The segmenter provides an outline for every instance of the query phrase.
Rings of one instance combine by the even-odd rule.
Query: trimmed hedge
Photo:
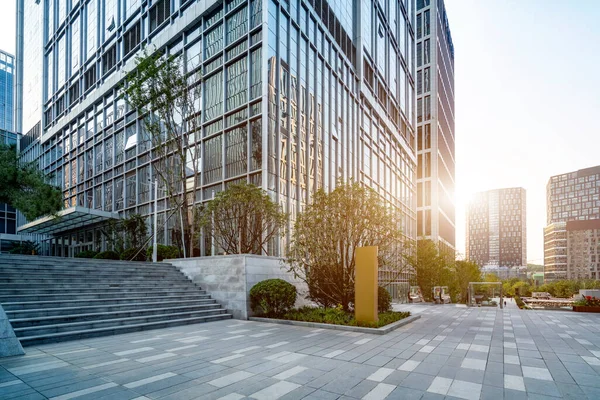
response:
[[[92,258],[97,259],[101,259],[116,260],[120,260],[120,257],[118,253],[114,251],[110,250],[106,251],[104,251],[99,253]]]
[[[284,314],[289,310],[294,307],[297,295],[297,291],[295,286],[281,279],[269,279],[260,282],[253,286],[250,291],[250,305],[253,311],[261,315],[268,316],[279,316]]]
[[[392,306],[392,298],[388,291],[383,287],[379,286],[378,289],[378,311],[379,313],[383,313],[391,310]]]
[[[146,261],[146,251],[135,248],[130,248],[125,250],[121,253],[120,258],[121,260],[132,261]]]
[[[356,321],[354,317],[354,313],[344,311],[341,307],[331,308],[318,308],[306,306],[299,309],[292,310],[281,317],[287,320],[322,323],[338,325],[357,326],[375,328],[379,328],[400,320],[410,316],[410,312],[401,312],[387,311],[379,314],[378,318],[378,322],[370,323]]]
[[[170,259],[179,258],[180,254],[179,249],[175,246],[170,246],[158,244],[157,249],[157,261],[162,261],[165,259]],[[146,252],[146,259],[152,261],[153,249],[151,245]]]
[[[75,258],[94,258],[98,253],[97,251],[93,250],[87,250],[79,252],[76,256],[75,254]]]

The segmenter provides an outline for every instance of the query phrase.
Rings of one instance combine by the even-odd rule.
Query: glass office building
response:
[[[152,211],[153,152],[138,116],[119,96],[118,88],[142,48],[159,49],[183,57],[186,72],[200,71],[202,94],[202,129],[192,145],[201,148],[200,173],[189,197],[199,205],[232,183],[247,181],[262,187],[290,214],[290,224],[318,188],[333,189],[339,180],[355,179],[376,190],[403,218],[402,228],[408,241],[416,238],[416,183],[414,49],[414,0],[323,1],[227,0],[223,1],[171,0],[43,0],[18,0],[18,69],[22,75],[21,122],[24,135],[21,157],[37,161],[63,190],[65,211],[59,223],[44,219],[23,224],[21,231],[49,234],[48,253],[69,257],[86,248],[107,248],[100,229],[104,221],[137,213],[149,218]],[[164,223],[168,206],[165,198],[159,198],[159,241],[170,244],[177,221],[173,218]],[[272,244],[271,255],[283,255],[290,236]],[[211,254],[211,246],[199,239],[198,248],[201,255]]]
[[[416,19],[416,64],[417,120],[417,230],[419,238],[424,237],[437,243],[440,249],[454,258],[455,246],[455,208],[454,199],[455,177],[455,116],[454,93],[454,48],[445,7],[443,0],[418,0]]]

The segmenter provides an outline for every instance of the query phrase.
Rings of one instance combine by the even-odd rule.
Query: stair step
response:
[[[19,302],[44,301],[78,299],[90,299],[88,300],[110,298],[116,295],[115,293],[107,292],[95,292],[90,293],[76,293],[25,295],[16,295],[0,296],[0,304],[8,300]],[[173,290],[163,289],[159,290],[141,291],[121,292],[121,297],[126,298],[132,296],[144,297],[149,296],[164,296],[166,297],[197,292],[197,288],[183,288],[181,289]]]
[[[47,325],[54,325],[88,321],[86,322],[127,318],[132,317],[148,316],[164,314],[170,314],[184,312],[224,311],[221,306],[216,304],[198,304],[182,306],[153,308],[104,312],[76,314],[61,315],[55,316],[40,316],[25,318],[19,318],[11,319],[11,323],[14,329],[30,327],[37,327]]]
[[[214,299],[209,298],[205,299],[171,301],[149,302],[130,303],[118,304],[105,304],[89,306],[50,308],[43,308],[5,311],[11,321],[18,319],[29,319],[37,317],[66,316],[77,314],[100,313],[106,313],[116,311],[131,311],[141,309],[146,309],[150,307],[174,307],[197,306],[219,306]]]
[[[105,293],[114,293],[121,292],[125,293],[134,292],[143,292],[170,291],[196,291],[201,294],[205,294],[207,293],[196,286],[191,287],[180,283],[175,285],[137,286],[138,285],[124,286],[91,287],[83,288],[76,288],[68,286],[64,288],[51,288],[9,289],[0,289],[0,299],[5,298],[12,298],[20,296],[50,295],[57,294],[64,294],[65,290],[74,291],[73,295],[82,294],[95,294],[100,292]]]
[[[82,305],[107,304],[119,304],[135,302],[148,302],[162,300],[166,300],[166,297],[130,297],[126,298],[118,297],[120,298],[96,299],[84,299],[62,300],[44,301],[22,302],[11,302],[1,303],[5,311],[20,310],[36,308],[45,308],[44,306],[51,308],[55,308]],[[203,295],[192,294],[188,295],[167,297],[169,301],[182,300],[189,300],[210,299],[210,295]]]
[[[231,318],[225,309],[175,267],[167,263],[147,263],[106,260],[72,259],[53,257],[19,256],[0,256],[0,301],[22,345],[29,345],[92,337]]]
[[[136,332],[146,330],[171,327],[199,323],[233,318],[231,314],[222,314],[203,317],[186,318],[177,320],[159,321],[155,322],[111,327],[51,334],[25,337],[20,337],[19,340],[23,346],[27,346],[48,343],[53,343],[59,341],[81,339],[116,334]]]
[[[159,321],[161,320],[165,321],[173,319],[179,319],[221,314],[227,311],[223,309],[219,308],[214,310],[196,310],[181,312],[168,313],[163,313],[151,315],[139,315],[127,317],[108,319],[99,319],[86,321],[68,322],[60,322],[56,324],[48,325],[41,325],[13,328],[17,337],[46,335],[56,333],[67,332],[75,330],[86,330],[143,323]]]
[[[149,266],[147,267],[170,265],[172,264],[165,262],[154,263],[150,261],[135,261],[115,260],[111,260],[87,258],[71,258],[48,256],[38,256],[20,255],[2,254],[0,260],[0,264],[5,263],[34,263],[40,265],[92,265],[115,264],[120,264],[126,266]]]

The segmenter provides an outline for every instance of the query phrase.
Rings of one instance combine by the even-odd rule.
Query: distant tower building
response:
[[[516,267],[525,266],[527,261],[526,230],[526,192],[524,188],[506,188],[477,193],[469,205],[467,213],[467,226],[466,255],[467,259],[476,263],[481,266]]]
[[[600,260],[598,259],[600,251],[600,166],[593,167],[554,176],[549,179],[547,186],[547,225],[544,231],[544,264],[545,280],[575,279],[586,278],[598,279],[600,275]]]
[[[454,70],[454,48],[445,8],[443,1],[418,0],[416,20],[417,100],[417,152],[418,156],[417,183],[417,216],[418,236],[431,239],[438,244],[440,250],[455,252],[455,206],[453,198],[455,183],[455,141]]]

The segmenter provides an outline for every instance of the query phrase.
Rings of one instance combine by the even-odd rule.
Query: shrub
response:
[[[93,250],[87,250],[79,252],[76,256],[75,254],[75,258],[94,258],[98,253],[97,251]]]
[[[39,254],[39,245],[36,243],[28,240],[19,243],[15,243],[9,251],[10,254],[32,255]]]
[[[281,279],[270,279],[259,282],[250,289],[250,304],[253,311],[259,314],[269,316],[275,316],[282,315],[293,307],[296,301],[297,293],[295,286]]]
[[[378,289],[378,312],[381,313],[389,311],[392,307],[392,300],[391,296],[388,291],[388,290],[383,287],[379,286]]]
[[[157,249],[157,261],[162,261],[165,259],[170,259],[177,258],[181,255],[179,249],[175,246],[170,246],[158,244]],[[146,256],[146,260],[152,260],[153,247],[152,246],[147,249]]]
[[[101,259],[116,260],[120,260],[120,257],[118,253],[114,251],[110,250],[106,251],[104,251],[97,254],[92,258],[97,259]]]
[[[283,315],[284,319],[288,320],[321,323],[340,325],[355,326],[378,328],[389,324],[410,316],[410,312],[401,312],[387,311],[379,314],[378,322],[370,323],[357,321],[354,317],[354,313],[344,311],[341,306],[333,308],[319,308],[306,306],[301,308],[290,311]]]
[[[121,253],[120,258],[121,260],[132,261],[146,261],[146,253],[142,248],[142,250],[135,248],[130,248],[125,250]]]

